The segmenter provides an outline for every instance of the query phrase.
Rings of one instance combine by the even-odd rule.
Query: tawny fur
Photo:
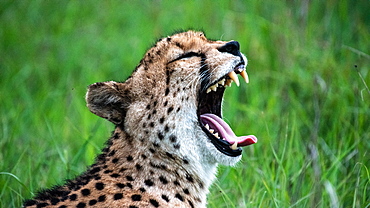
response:
[[[207,66],[209,82],[213,82],[233,70],[240,57],[218,51],[218,48],[228,43],[223,41],[211,41],[205,38],[204,33],[189,31],[164,38],[148,51],[129,79],[123,83],[118,83],[113,81],[93,84],[89,87],[86,97],[88,108],[95,114],[109,120],[116,125],[114,132],[102,154],[97,157],[96,161],[86,172],[63,185],[41,192],[33,199],[25,202],[25,207],[123,207],[127,208],[150,207],[206,207],[206,197],[208,189],[215,177],[217,164],[233,165],[240,160],[240,156],[236,157],[230,157],[223,154],[215,148],[199,125],[197,110],[199,92],[201,88],[200,81],[204,75],[199,72],[202,67]],[[177,60],[182,53],[193,52],[201,55]]]

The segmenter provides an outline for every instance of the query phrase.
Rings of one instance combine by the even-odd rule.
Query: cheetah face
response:
[[[92,112],[111,121],[117,125],[122,125],[128,133],[144,140],[145,138],[168,149],[172,149],[187,157],[191,157],[195,160],[199,160],[198,155],[202,155],[208,161],[217,162],[227,165],[235,164],[240,158],[242,151],[241,147],[257,143],[256,137],[252,135],[237,137],[227,123],[222,120],[222,112],[221,107],[225,88],[235,82],[239,87],[238,73],[248,84],[248,78],[245,68],[247,64],[247,59],[239,50],[239,43],[235,41],[226,42],[208,40],[203,33],[189,31],[161,39],[153,48],[147,52],[130,78],[124,83],[108,82],[91,85],[87,94],[88,106]]]

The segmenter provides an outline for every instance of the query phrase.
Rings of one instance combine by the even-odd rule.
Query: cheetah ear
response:
[[[112,81],[107,82],[100,82],[90,85],[87,92],[86,97],[87,106],[91,112],[99,116],[108,120],[117,125],[122,124],[126,115],[127,109],[130,103],[130,99],[128,93],[125,83],[119,83]]]

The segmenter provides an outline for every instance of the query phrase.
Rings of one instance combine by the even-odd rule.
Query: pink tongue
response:
[[[203,124],[204,125],[208,124],[210,128],[215,130],[215,132],[219,132],[218,133],[221,138],[225,138],[230,144],[235,144],[233,143],[237,142],[238,146],[245,146],[253,144],[257,142],[257,138],[253,135],[243,136],[237,137],[228,124],[225,122],[219,117],[213,114],[204,114],[200,116],[200,117]]]

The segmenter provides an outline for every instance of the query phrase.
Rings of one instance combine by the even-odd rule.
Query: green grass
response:
[[[245,149],[243,160],[234,168],[221,166],[217,181],[212,187],[209,197],[209,207],[219,208],[260,207],[370,207],[370,94],[368,88],[370,84],[370,30],[369,1],[272,1],[129,1],[37,1],[0,1],[0,207],[19,207],[23,199],[28,198],[39,189],[49,187],[82,172],[94,159],[113,129],[113,125],[89,112],[85,105],[84,96],[87,86],[95,82],[112,80],[124,81],[136,66],[144,53],[156,39],[179,29],[191,28],[204,30],[208,37],[213,39],[238,40],[249,61],[250,84],[228,89],[225,96],[224,115],[238,134],[255,134],[259,139],[258,143]]]

